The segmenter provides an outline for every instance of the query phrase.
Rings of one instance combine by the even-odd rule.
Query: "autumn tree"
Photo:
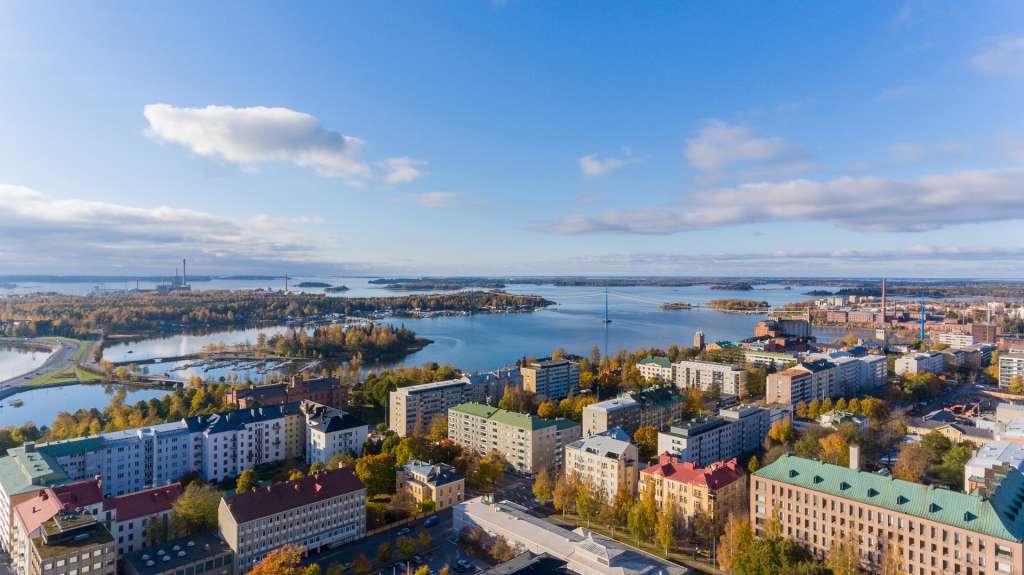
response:
[[[183,493],[172,505],[172,525],[175,533],[189,535],[200,532],[215,530],[218,524],[218,510],[222,494],[213,486],[199,481],[194,481],[186,487]]]
[[[665,509],[658,515],[657,524],[655,535],[655,544],[662,550],[667,558],[674,544],[677,521],[677,518],[674,506],[670,501],[665,505]]]
[[[255,473],[251,467],[243,471],[238,477],[236,481],[236,493],[244,493],[249,491],[256,486],[256,480]]]
[[[593,519],[597,516],[600,511],[604,498],[603,493],[591,484],[587,482],[582,482],[578,484],[575,503],[577,512],[581,519],[585,520],[589,528]]]
[[[537,475],[534,481],[533,489],[533,493],[535,497],[541,504],[545,504],[552,497],[553,486],[547,469],[542,469]]]
[[[772,424],[769,431],[768,437],[772,440],[778,443],[787,445],[793,442],[796,438],[796,433],[791,419],[787,417]]]
[[[836,465],[845,466],[849,466],[849,445],[840,433],[832,433],[823,438],[819,439],[820,451],[820,456],[822,461]]]
[[[919,443],[909,443],[901,446],[897,460],[893,468],[893,474],[898,479],[914,482],[920,482],[928,472],[931,456],[927,448]]]
[[[352,572],[358,575],[365,575],[373,571],[373,565],[371,561],[364,553],[360,553],[356,557],[351,568]]]
[[[407,559],[416,553],[417,549],[416,541],[409,537],[405,536],[400,536],[395,541],[395,547],[403,559]]]
[[[628,527],[638,545],[641,539],[646,540],[650,537],[654,528],[657,513],[653,490],[646,490],[642,496],[639,502],[633,506],[628,515]]]
[[[383,542],[378,545],[377,550],[377,558],[380,563],[385,565],[391,562],[392,556],[392,550],[390,544],[386,542]]]
[[[318,575],[320,571],[319,566],[315,564],[307,567],[301,567],[302,553],[302,547],[295,545],[285,545],[271,551],[247,573],[251,575]]]
[[[649,458],[656,456],[657,449],[658,429],[653,426],[642,426],[637,429],[633,436],[634,442],[637,446],[639,451],[640,457]]]
[[[749,549],[754,539],[752,528],[747,518],[734,515],[730,515],[727,521],[724,532],[721,536],[716,556],[719,566],[723,571],[732,572],[735,560]]]
[[[575,506],[577,488],[575,482],[567,478],[563,474],[556,482],[552,493],[554,509],[561,511],[564,519],[566,512]]]

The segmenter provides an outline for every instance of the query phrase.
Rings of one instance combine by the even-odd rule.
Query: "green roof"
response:
[[[1008,474],[991,497],[983,497],[979,491],[968,494],[906,481],[786,454],[770,464],[756,471],[754,476],[805,488],[814,491],[934,521],[954,527],[1017,542],[1024,541],[1024,514],[1020,511],[1024,500],[1024,475],[1015,469]]]
[[[66,482],[68,477],[52,457],[47,454],[36,451],[26,452],[24,447],[10,448],[7,456],[0,458],[0,483],[5,493],[9,496],[26,492],[45,486]]]
[[[98,449],[104,445],[104,438],[101,436],[93,436],[59,441],[45,444],[38,445],[37,449],[52,457],[60,457],[87,453]]]
[[[525,430],[536,430],[555,425],[560,429],[565,429],[577,425],[575,422],[563,418],[551,419],[545,419],[534,415],[515,412],[493,407],[481,403],[468,402],[450,408],[449,411],[455,411],[491,420]]]
[[[640,364],[655,364],[663,368],[671,368],[671,363],[667,357],[661,356],[648,356],[637,363]]]

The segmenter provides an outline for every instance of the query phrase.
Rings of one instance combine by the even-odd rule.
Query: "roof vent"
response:
[[[813,478],[813,482],[816,484],[823,482],[824,480],[821,476],[815,475]]]
[[[850,484],[844,481],[843,480],[840,484],[840,489],[843,490],[849,489],[851,486]]]
[[[902,505],[910,501],[909,500],[909,499],[904,496],[901,495],[897,497],[897,504]]]
[[[872,497],[876,496],[880,493],[879,492],[873,488],[868,488],[867,493],[868,497]]]
[[[794,469],[790,469],[789,472],[789,477],[792,478],[797,477],[799,474],[799,472]]]
[[[942,508],[937,504],[933,502],[929,504],[929,508],[928,508],[930,513],[935,513],[941,511]]]
[[[969,511],[964,513],[964,521],[971,521],[973,520],[977,517],[971,513]]]

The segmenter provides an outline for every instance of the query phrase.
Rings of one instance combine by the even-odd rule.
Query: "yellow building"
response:
[[[399,494],[418,505],[424,501],[434,501],[436,510],[444,509],[464,500],[464,479],[455,472],[454,468],[446,464],[431,464],[416,460],[411,460],[398,469],[396,475],[396,483]]]
[[[658,511],[665,509],[667,502],[671,502],[677,514],[689,524],[700,514],[709,513],[718,521],[726,518],[728,513],[744,506],[746,495],[746,477],[735,459],[725,462],[716,462],[702,468],[690,462],[680,462],[677,457],[665,453],[660,456],[658,463],[641,470],[639,485],[641,497],[649,490],[653,490]]]

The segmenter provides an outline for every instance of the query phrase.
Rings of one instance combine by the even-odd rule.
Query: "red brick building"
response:
[[[290,382],[257,386],[251,388],[237,387],[231,389],[225,395],[225,404],[240,409],[248,409],[263,406],[278,405],[305,400],[342,409],[347,405],[349,389],[336,378],[330,377],[303,380],[300,376],[293,376]]]

